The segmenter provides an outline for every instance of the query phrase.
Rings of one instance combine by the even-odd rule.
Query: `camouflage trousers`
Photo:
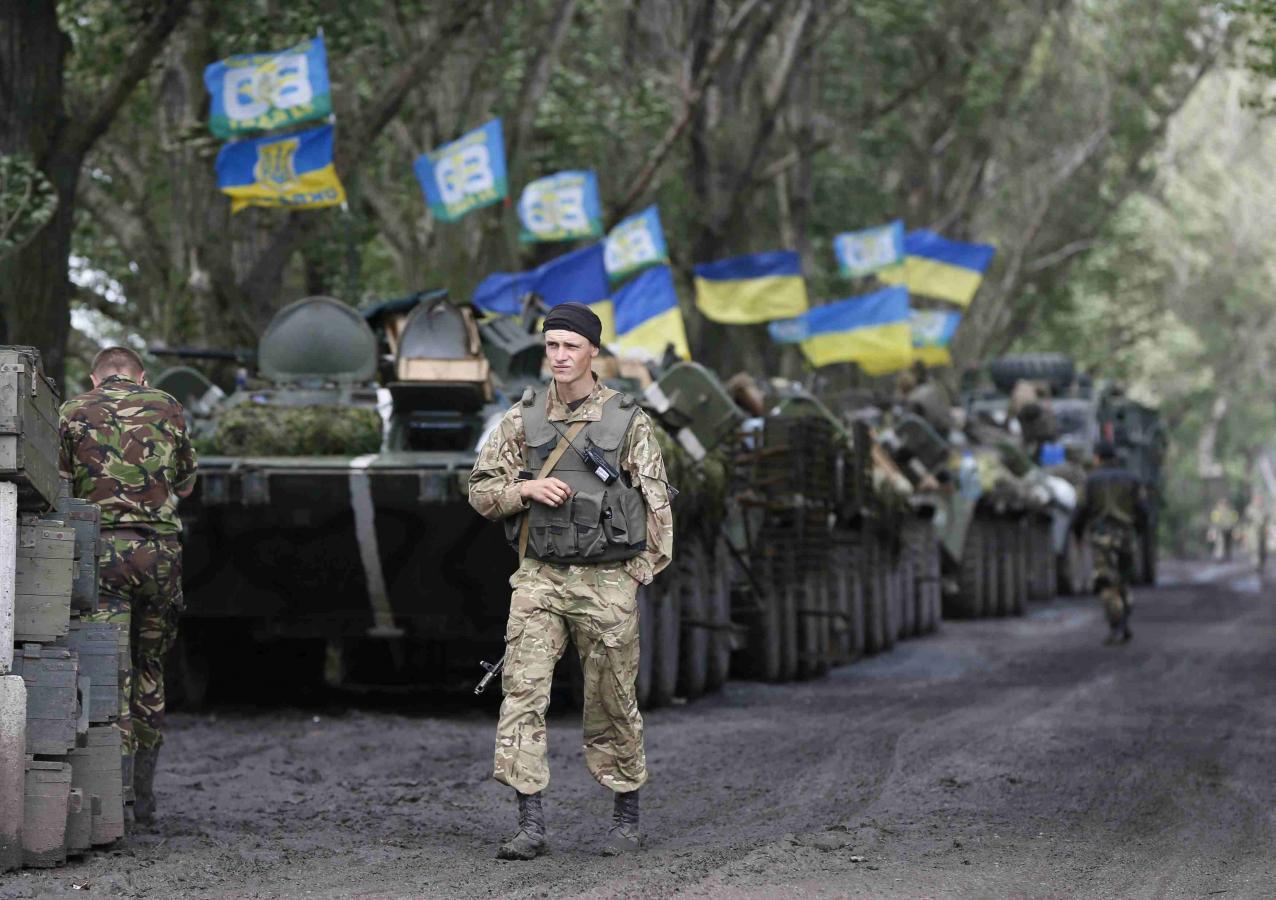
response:
[[[99,574],[99,611],[86,617],[90,621],[118,623],[128,630],[132,671],[121,677],[121,709],[117,725],[122,731],[122,745],[126,756],[141,748],[156,748],[163,742],[162,727],[165,704],[164,681],[164,659],[175,639],[184,603],[182,585],[181,546],[176,538],[137,540],[111,536],[110,532],[103,532],[103,552]]]
[[[1131,599],[1128,585],[1133,576],[1134,561],[1133,557],[1134,537],[1129,528],[1119,524],[1099,523],[1092,528],[1090,539],[1094,557],[1095,573],[1095,588],[1103,604],[1109,625],[1115,628],[1122,626],[1128,621],[1131,609]]]
[[[635,688],[639,656],[637,582],[618,564],[556,567],[526,559],[510,581],[513,590],[506,634],[506,660],[502,678],[504,696],[496,736],[494,778],[525,794],[540,792],[549,782],[546,718],[554,666],[565,651],[569,634],[577,649],[584,676],[583,732],[585,763],[598,783],[617,792],[635,791],[647,781],[642,718],[638,710]]]

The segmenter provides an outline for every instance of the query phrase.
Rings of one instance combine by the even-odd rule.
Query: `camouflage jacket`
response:
[[[647,508],[647,549],[640,555],[624,562],[625,569],[637,580],[645,584],[670,563],[673,551],[673,520],[667,488],[667,477],[664,462],[648,415],[640,409],[636,414],[621,449],[621,467],[630,477],[632,484],[642,492]],[[505,415],[484,444],[469,478],[469,500],[474,509],[488,519],[499,520],[527,508],[527,504],[520,498],[517,477],[520,470],[529,470],[528,455],[520,404],[515,404]],[[547,399],[547,416],[550,420],[567,423],[600,418],[602,405],[618,393],[596,381],[594,391],[573,412],[558,397],[556,385],[551,385]]]
[[[171,395],[121,376],[111,376],[95,389],[64,403],[61,408],[61,471],[70,481],[73,496],[93,501],[101,507],[103,529],[136,527],[163,535],[178,535],[182,526],[177,513],[178,495],[189,492],[196,479],[196,454],[189,439],[181,405]]]

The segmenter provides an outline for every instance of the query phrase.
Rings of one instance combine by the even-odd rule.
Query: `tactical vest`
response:
[[[620,466],[621,449],[637,409],[632,397],[616,394],[603,405],[601,419],[589,422],[571,442],[576,449],[567,449],[548,476],[562,480],[572,489],[572,496],[558,508],[532,501],[527,511],[505,519],[506,536],[517,550],[523,516],[529,517],[528,557],[556,564],[594,564],[631,559],[646,549],[646,508],[641,492],[629,484],[629,477]],[[547,388],[535,391],[529,388],[522,397],[522,415],[531,472],[537,474],[571,425],[563,422],[550,423],[546,414]],[[608,486],[576,450],[585,451],[592,444],[621,476]]]
[[[1133,526],[1137,517],[1139,485],[1132,477],[1123,477],[1100,470],[1101,474],[1098,478],[1092,476],[1086,482],[1086,504],[1091,512],[1091,518],[1096,521],[1106,521],[1128,526]]]

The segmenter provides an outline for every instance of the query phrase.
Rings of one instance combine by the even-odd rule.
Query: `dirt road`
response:
[[[776,686],[733,682],[722,696],[647,716],[651,784],[642,792],[649,849],[618,861],[597,856],[611,800],[586,774],[572,714],[551,721],[554,781],[546,796],[553,855],[527,864],[497,862],[491,856],[513,821],[510,792],[488,779],[493,711],[326,708],[174,715],[158,781],[163,829],[64,869],[0,877],[0,898],[91,895],[253,897],[301,896],[734,897],[1276,897],[1276,596],[1221,569],[1167,567],[1166,586],[1136,595],[1135,642],[1121,649],[1101,646],[1103,627],[1093,602],[1065,600],[1034,608],[1025,619],[947,623],[940,635],[900,645],[893,653],[846,668],[817,683]]]

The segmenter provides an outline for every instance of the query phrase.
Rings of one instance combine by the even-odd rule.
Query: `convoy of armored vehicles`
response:
[[[675,488],[676,561],[639,595],[643,649],[638,693],[648,707],[717,690],[730,675],[778,681],[811,677],[937,627],[941,618],[1021,614],[1029,601],[1088,590],[1086,537],[1075,519],[1089,450],[1099,436],[1115,442],[1154,493],[1163,441],[1155,413],[1112,390],[1081,386],[1066,358],[1007,357],[986,367],[992,387],[973,386],[958,400],[939,379],[913,371],[886,388],[825,396],[811,386],[742,374],[725,381],[693,361],[623,361],[603,354],[597,369],[607,383],[635,395],[654,420]],[[438,291],[354,309],[331,298],[311,297],[283,308],[260,338],[254,374],[226,397],[194,368],[176,366],[156,381],[186,403],[201,451],[201,484],[184,509],[188,612],[173,675],[196,701],[208,687],[212,649],[248,641],[263,660],[283,641],[302,641],[312,672],[332,685],[407,683],[457,684],[478,673],[477,660],[498,658],[515,558],[499,527],[474,514],[466,502],[466,479],[485,435],[524,388],[544,377],[534,298],[524,316],[484,320]],[[1155,573],[1155,513],[1144,528],[1144,574]]]

